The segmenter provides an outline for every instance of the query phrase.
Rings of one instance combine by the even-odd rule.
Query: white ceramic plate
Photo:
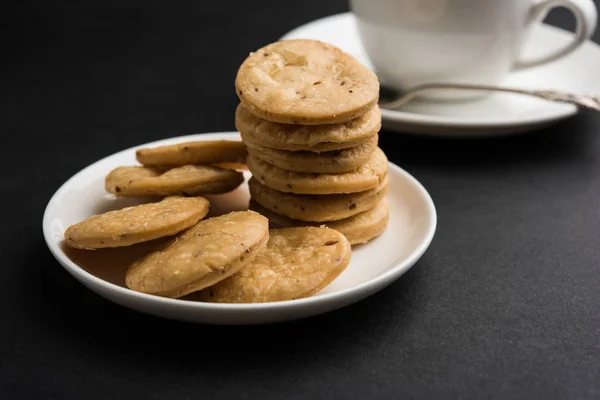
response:
[[[460,102],[411,102],[401,111],[382,110],[383,127],[395,131],[444,136],[490,136],[524,132],[544,127],[577,113],[577,108],[573,105],[550,102],[526,96],[511,94],[494,94],[480,101]],[[507,86],[526,88],[553,89],[576,93],[587,93],[600,95],[600,79],[596,79],[600,67],[600,46],[592,42],[587,42],[572,54],[558,61],[542,66],[512,73],[503,84]],[[360,42],[353,13],[346,13],[320,19],[299,27],[284,35],[281,39],[304,38],[316,39],[332,43],[353,55],[371,69],[372,67]],[[553,49],[572,41],[573,33],[544,24],[534,28],[524,50],[526,58],[541,54],[546,54]]]
[[[141,200],[117,199],[104,191],[104,177],[113,168],[123,165],[135,165],[135,148],[162,145],[194,140],[240,139],[238,132],[227,132],[178,137],[151,143],[125,150],[98,161],[79,172],[61,186],[47,205],[43,221],[43,231],[46,242],[53,255],[68,272],[90,289],[111,301],[132,309],[162,317],[193,322],[217,324],[258,324],[297,319],[331,311],[358,301],[384,288],[402,275],[420,258],[430,244],[436,228],[436,214],[433,202],[425,189],[411,175],[390,162],[389,173],[390,188],[388,196],[391,211],[389,226],[383,235],[369,243],[354,248],[351,264],[332,284],[314,297],[303,299],[273,303],[236,305],[203,303],[191,300],[169,299],[131,291],[124,286],[124,274],[128,264],[154,244],[137,245],[133,248],[88,251],[67,249],[63,244],[63,233],[67,227],[97,213],[134,204]],[[215,214],[247,208],[249,197],[247,185],[245,184],[231,193],[210,197],[212,205],[211,213]]]

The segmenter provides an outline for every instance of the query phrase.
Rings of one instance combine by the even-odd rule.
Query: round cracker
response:
[[[153,195],[164,196],[186,194],[184,195],[217,194],[224,193],[234,190],[243,182],[244,178],[242,173],[234,170],[212,166],[201,166],[188,165],[167,170],[164,172],[156,168],[135,166],[127,167],[119,167],[110,172],[105,179],[105,190],[117,196],[146,196]]]
[[[353,171],[338,174],[328,173],[308,173],[288,171],[274,166],[250,154],[247,160],[248,167],[252,174],[261,184],[282,192],[300,194],[318,194],[322,195],[361,192],[377,186],[387,174],[388,162],[384,152],[378,148],[371,155],[368,161]]]
[[[244,162],[246,155],[246,149],[243,143],[239,141],[223,140],[217,140],[213,141],[198,141],[188,142],[151,148],[144,148],[136,150],[136,157],[137,161],[146,166],[182,166],[187,165],[231,163]]]
[[[73,248],[86,249],[93,249],[128,246],[176,234],[194,225],[208,213],[211,204],[207,199],[200,197],[183,197],[174,196],[166,198],[159,202],[139,205],[95,215],[69,227],[64,233],[66,244]]]
[[[375,106],[365,113],[358,117],[345,123],[309,126],[275,123],[256,117],[241,104],[236,108],[236,128],[241,134],[243,141],[248,145],[254,144],[281,150],[322,152],[342,149],[359,145],[370,139],[379,132],[381,125],[381,112],[379,107]]]
[[[330,44],[315,40],[303,39],[277,41],[250,54],[240,67],[237,74],[235,84],[239,99],[252,113],[266,120],[283,123],[311,125],[341,123],[355,118],[364,113],[376,104],[379,96],[379,83],[375,74],[350,55]]]
[[[267,246],[259,252],[256,258],[238,273],[200,292],[200,298],[205,301],[219,303],[258,303],[283,301],[309,297],[321,291],[343,272],[351,260],[351,247],[347,239],[337,231],[327,228],[303,227],[271,230]]]
[[[373,207],[387,194],[388,186],[388,180],[387,175],[382,182],[375,188],[361,192],[346,194],[320,195],[300,195],[281,192],[260,184],[255,178],[251,178],[248,183],[252,199],[269,210],[293,219],[305,221],[324,222],[344,219],[360,213]]]
[[[270,226],[276,228],[298,227],[305,226],[325,226],[340,232],[347,238],[351,245],[362,244],[366,243],[382,234],[385,230],[388,224],[389,218],[389,203],[386,198],[383,198],[372,208],[348,218],[336,221],[322,222],[316,222],[302,221],[289,218],[273,212],[263,207],[255,201],[250,201],[250,209],[260,213],[269,219]]]
[[[292,171],[308,173],[342,173],[351,171],[356,169],[368,161],[371,155],[377,147],[378,143],[378,135],[375,136],[363,143],[357,146],[345,149],[319,153],[307,151],[288,151],[275,149],[254,144],[248,143],[248,153],[281,169]]]
[[[212,285],[236,273],[255,257],[259,250],[265,246],[269,237],[268,220],[256,212],[250,211],[239,211],[203,220],[160,249],[149,254],[132,264],[126,272],[126,284],[131,290],[167,297],[177,298]]]

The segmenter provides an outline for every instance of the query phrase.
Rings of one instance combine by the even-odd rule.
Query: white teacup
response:
[[[593,0],[350,0],[350,6],[357,18],[358,32],[365,50],[382,84],[401,91],[423,83],[441,83],[499,84],[513,69],[532,67],[553,61],[565,56],[573,51],[592,35],[596,27],[597,13]],[[542,22],[550,9],[564,6],[574,14],[577,25],[574,40],[567,46],[538,59],[524,60],[519,57],[531,25]]]

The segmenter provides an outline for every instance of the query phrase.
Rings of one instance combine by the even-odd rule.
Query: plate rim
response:
[[[358,285],[335,292],[299,299],[275,302],[234,304],[208,303],[186,300],[167,298],[144,293],[136,292],[104,280],[92,274],[79,266],[61,251],[59,244],[54,241],[52,235],[52,220],[50,214],[71,184],[98,164],[121,154],[134,151],[141,147],[161,145],[171,142],[194,140],[203,137],[207,140],[216,140],[226,138],[240,139],[239,131],[197,133],[166,138],[130,147],[116,152],[91,163],[77,172],[60,185],[48,202],[43,213],[42,227],[45,243],[53,256],[64,269],[86,287],[88,282],[112,292],[141,301],[154,303],[171,307],[181,307],[199,311],[219,311],[226,312],[275,310],[309,306],[324,302],[342,301],[349,298],[360,298],[366,294],[372,293],[390,284],[400,277],[416,263],[430,246],[437,229],[437,211],[431,197],[423,185],[409,173],[390,161],[389,167],[399,173],[412,184],[424,200],[430,222],[427,227],[425,238],[405,259],[397,259],[391,263],[388,270],[377,276]]]
[[[556,111],[531,117],[517,116],[510,119],[502,118],[462,118],[443,116],[418,114],[400,111],[382,109],[382,118],[390,123],[406,125],[408,127],[413,126],[426,127],[442,130],[446,127],[470,129],[474,130],[481,129],[508,128],[512,126],[525,127],[534,127],[540,125],[553,123],[578,114],[579,110],[575,105],[563,104]],[[319,18],[297,26],[281,36],[278,40],[296,39],[298,32],[311,26],[326,23],[335,23],[339,20],[349,19],[354,20],[355,15],[349,11]],[[564,36],[572,36],[573,32],[542,22],[541,27],[542,31],[555,33]],[[600,45],[591,40],[587,40],[580,50],[590,46],[596,47],[600,51]]]

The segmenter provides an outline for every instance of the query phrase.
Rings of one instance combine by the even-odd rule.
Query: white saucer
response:
[[[573,105],[554,103],[526,96],[510,94],[494,94],[480,101],[453,103],[414,102],[409,104],[402,112],[382,110],[383,121],[386,128],[397,131],[445,136],[489,136],[524,132],[546,126],[577,113],[577,108]],[[503,85],[526,88],[555,89],[570,92],[600,94],[600,80],[596,77],[600,67],[600,46],[592,42],[587,42],[575,52],[563,59],[547,65],[513,73]],[[317,20],[297,28],[283,36],[282,39],[305,38],[322,40],[338,46],[353,55],[370,68],[372,67],[360,43],[353,14],[345,13]],[[524,51],[527,58],[537,54],[543,54],[572,40],[572,33],[548,25],[543,24],[534,29]]]
[[[128,264],[154,244],[140,245],[133,248],[90,251],[74,251],[63,246],[63,233],[68,226],[97,213],[130,205],[140,200],[116,199],[104,191],[104,177],[113,168],[123,165],[135,165],[135,149],[140,147],[161,145],[193,140],[240,139],[238,132],[227,132],[186,136],[159,141],[128,149],[105,158],[87,167],[72,177],[59,188],[48,204],[43,219],[43,231],[46,242],[53,255],[71,275],[93,291],[114,302],[135,310],[162,317],[192,322],[218,324],[258,324],[297,319],[324,313],[352,304],[388,286],[414,265],[429,246],[436,228],[436,213],[434,205],[427,191],[409,174],[394,164],[389,164],[389,175],[390,189],[387,197],[390,203],[390,223],[384,234],[367,244],[354,247],[351,264],[332,284],[314,297],[284,302],[257,304],[213,304],[187,300],[168,299],[132,291],[124,287],[124,274]],[[210,197],[212,205],[211,212],[218,213],[247,208],[249,197],[247,185],[245,184],[229,194]]]

